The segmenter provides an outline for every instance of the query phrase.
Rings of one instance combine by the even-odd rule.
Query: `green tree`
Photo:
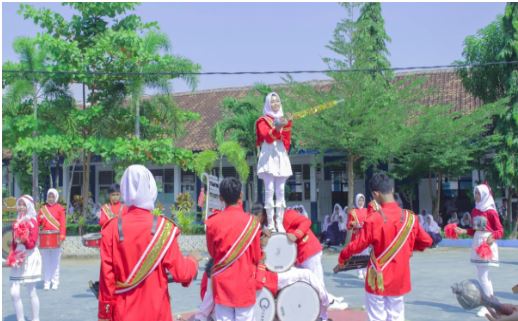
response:
[[[163,163],[177,163],[188,167],[193,153],[173,147],[174,141],[167,133],[171,128],[164,126],[160,134],[155,131],[144,139],[134,139],[134,125],[149,124],[153,121],[140,116],[140,103],[143,87],[152,86],[167,87],[169,79],[182,78],[192,85],[196,84],[194,77],[180,77],[177,73],[198,71],[200,67],[186,58],[174,56],[167,53],[164,38],[156,22],[144,23],[138,15],[127,13],[136,7],[136,3],[65,3],[77,12],[68,19],[48,9],[36,9],[29,5],[21,5],[20,12],[25,18],[33,21],[45,31],[35,39],[49,48],[52,64],[46,70],[53,71],[75,71],[87,73],[70,74],[53,73],[53,79],[69,83],[82,83],[88,90],[86,99],[88,106],[83,105],[82,109],[74,108],[68,113],[69,133],[63,134],[73,147],[80,146],[81,162],[83,166],[83,179],[82,196],[86,201],[88,193],[90,163],[93,155],[101,155],[104,160],[114,160],[121,164],[135,161]],[[146,74],[131,78],[127,73],[154,71],[175,71],[169,77]],[[132,97],[131,101],[134,107],[128,109],[124,99],[128,94]],[[26,144],[35,148],[38,144],[37,140]],[[91,74],[99,71],[106,72],[110,74]],[[78,155],[74,152],[70,155]]]
[[[506,111],[494,119],[493,126],[493,135],[498,142],[494,149],[493,165],[499,179],[499,183],[504,187],[506,197],[508,201],[507,207],[508,215],[507,226],[511,226],[513,221],[512,212],[512,196],[516,191],[518,184],[518,66],[518,58],[518,3],[507,3],[503,17],[499,17],[494,21],[474,35],[469,36],[464,40],[463,60],[458,64],[482,64],[490,62],[508,63],[474,68],[459,68],[458,71],[467,90],[475,96],[480,98],[486,103],[491,103],[505,99],[507,106]],[[513,233],[516,237],[518,222],[514,224]]]
[[[336,57],[323,59],[330,68],[343,71],[328,74],[333,80],[330,88],[314,86],[307,84],[292,84],[288,94],[289,100],[285,101],[293,110],[300,110],[332,100],[344,99],[343,103],[315,115],[308,116],[295,122],[293,131],[302,146],[319,150],[323,152],[331,150],[345,152],[347,157],[346,170],[348,181],[348,204],[353,207],[354,193],[354,169],[356,163],[361,163],[364,167],[388,160],[397,152],[402,139],[399,134],[409,114],[409,108],[415,105],[413,86],[403,86],[393,85],[393,73],[385,69],[391,66],[388,61],[386,44],[390,39],[384,29],[384,23],[379,3],[369,3],[361,6],[359,18],[355,19],[354,15],[358,5],[342,4],[348,16],[337,24],[333,37],[328,46],[334,53]],[[348,72],[348,70],[358,68],[374,69],[372,72]]]

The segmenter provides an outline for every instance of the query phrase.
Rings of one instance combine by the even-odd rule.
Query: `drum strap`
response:
[[[235,241],[223,258],[220,259],[212,268],[212,275],[214,276],[222,272],[232,265],[240,256],[244,254],[250,245],[257,234],[260,230],[260,224],[256,217],[250,216],[250,217],[246,225],[241,234]]]
[[[157,231],[152,238],[150,242],[129,275],[125,281],[116,281],[116,288],[115,293],[118,294],[126,292],[131,290],[137,286],[149,276],[159,265],[172,243],[177,233],[177,227],[170,221],[168,219],[162,218],[158,224]]]
[[[383,271],[396,256],[406,243],[407,240],[410,235],[415,223],[415,215],[411,212],[407,210],[404,210],[404,221],[402,226],[395,237],[386,249],[381,254],[377,259],[373,251],[372,250],[370,259],[371,265],[368,272],[367,281],[368,286],[374,291],[375,291],[377,287],[380,292],[384,291]]]
[[[61,229],[60,228],[60,224],[58,220],[52,215],[46,206],[42,206],[42,211],[46,220],[57,230]]]

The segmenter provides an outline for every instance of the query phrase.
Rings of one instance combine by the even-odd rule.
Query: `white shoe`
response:
[[[477,316],[483,318],[487,315],[485,314],[489,314],[489,312],[486,307],[482,307],[477,313]]]
[[[363,271],[359,270],[357,277],[358,275],[358,279],[364,280],[365,278]]]
[[[328,297],[331,302],[334,301],[339,303],[344,302],[344,297],[340,296],[341,297],[337,297],[332,294],[328,292]]]
[[[57,290],[58,288],[58,284],[54,283],[52,285],[52,290]]]
[[[344,310],[348,308],[348,303],[344,302],[340,302],[334,301],[333,303],[329,305],[328,310]]]
[[[50,282],[45,282],[44,284],[44,288],[42,288],[46,291],[50,290]]]

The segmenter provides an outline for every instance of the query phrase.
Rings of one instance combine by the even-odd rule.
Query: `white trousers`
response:
[[[493,291],[493,287],[492,283],[489,278],[489,266],[487,265],[476,265],[477,270],[477,274],[478,280],[485,294],[489,297],[493,296],[494,292]]]
[[[21,285],[19,281],[12,281],[10,292],[16,314],[17,321],[25,321],[24,315],[24,311],[22,302],[21,297]],[[39,321],[39,299],[36,290],[36,283],[32,282],[33,283],[26,283],[25,286],[28,290],[31,302],[32,312],[32,321]]]
[[[42,258],[43,270],[43,280],[45,284],[49,284],[51,282],[56,285],[59,285],[59,278],[60,262],[62,251],[61,247],[56,249],[42,249],[40,250]]]
[[[321,280],[311,271],[309,269],[299,268],[294,267],[289,270],[285,272],[278,273],[278,289],[281,290],[287,286],[299,281],[303,281],[309,283],[317,292],[319,296],[320,300],[320,316],[323,320],[327,320],[327,309],[329,305],[329,300],[325,286]]]
[[[215,321],[254,321],[254,305],[247,307],[242,308],[240,307],[230,307],[218,304],[216,304],[214,313]]]
[[[316,277],[321,281],[325,288],[325,286],[324,275],[322,265],[321,258],[322,260],[322,253],[321,251],[309,258],[305,261],[301,263],[298,267],[307,269],[311,270]]]
[[[366,293],[366,308],[368,316],[368,321],[405,321],[404,312],[404,296],[382,296]]]
[[[207,285],[207,289],[202,301],[198,308],[198,312],[195,314],[195,318],[193,318],[197,321],[206,321],[210,320],[209,317],[213,314],[214,308],[214,302],[212,288],[211,280],[209,277]]]
[[[285,183],[287,179],[286,177],[275,177],[272,175],[268,175],[263,175],[263,179],[265,187],[265,208],[269,208],[278,207],[286,208],[285,195],[284,196],[285,187]],[[276,202],[274,204],[274,192],[275,194],[275,198]]]

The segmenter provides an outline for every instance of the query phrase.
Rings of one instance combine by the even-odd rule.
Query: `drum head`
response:
[[[279,273],[280,272],[284,272],[288,270],[292,267],[296,260],[297,254],[297,249],[296,244],[288,240],[286,234],[282,233],[274,233],[269,239],[267,244],[264,249],[266,255],[265,264],[268,270]]]
[[[305,282],[299,281],[282,289],[277,297],[277,305],[276,310],[278,319],[281,321],[316,321],[320,314],[320,300],[317,291],[309,284]]]
[[[256,296],[256,302],[254,308],[254,320],[259,321],[273,321],[275,317],[276,310],[275,309],[275,300],[271,292],[267,288],[263,287],[263,290],[257,291]]]
[[[85,240],[97,240],[101,238],[101,233],[88,233],[90,234],[86,234],[81,237]]]

